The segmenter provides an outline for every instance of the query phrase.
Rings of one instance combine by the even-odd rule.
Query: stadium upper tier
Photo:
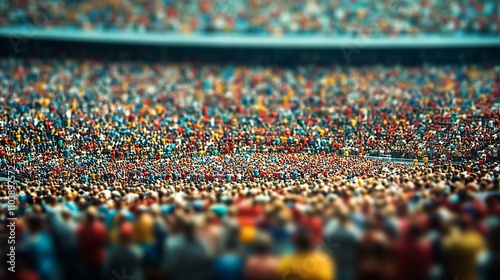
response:
[[[340,37],[392,37],[426,35],[445,35],[454,36],[471,35],[498,36],[500,32],[500,13],[499,2],[494,0],[421,0],[379,1],[357,0],[190,0],[179,1],[169,0],[89,0],[55,0],[49,1],[22,0],[18,1],[1,1],[0,6],[0,27],[27,25],[43,28],[61,27],[75,29],[100,31],[155,32],[167,32],[199,34],[214,33],[275,36],[290,35]]]

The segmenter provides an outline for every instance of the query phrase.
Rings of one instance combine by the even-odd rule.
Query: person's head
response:
[[[254,247],[255,245],[255,250],[257,254],[266,254],[271,252],[271,239],[268,234],[261,233],[259,234],[258,234],[255,240]]]
[[[295,248],[296,246],[297,251],[302,252],[309,251],[313,249],[313,243],[312,234],[310,230],[305,228],[300,228],[296,233],[294,240]]]
[[[133,239],[133,235],[134,231],[133,226],[132,224],[128,222],[125,222],[121,224],[119,228],[119,240],[121,244],[126,245],[132,243]]]
[[[72,219],[71,213],[67,208],[63,208],[61,212],[61,217],[63,220],[63,221],[67,222]]]
[[[421,236],[422,230],[420,226],[416,223],[412,223],[409,228],[408,233],[408,235],[407,235],[410,240],[414,240],[419,238]]]
[[[472,226],[473,221],[471,215],[469,214],[462,214],[458,219],[456,222],[459,229],[463,231],[469,230]]]
[[[89,206],[86,210],[85,216],[88,223],[91,223],[97,220],[98,216],[98,212],[96,208],[93,206]]]
[[[239,246],[240,242],[239,244],[238,238],[234,237],[230,237],[225,240],[224,248],[226,252],[234,252],[238,250]]]
[[[349,220],[348,210],[344,209],[339,209],[338,216],[339,222],[340,220],[341,225],[345,225],[348,224]]]
[[[32,214],[28,216],[27,221],[28,228],[31,233],[35,233],[43,229],[43,220],[40,214]]]

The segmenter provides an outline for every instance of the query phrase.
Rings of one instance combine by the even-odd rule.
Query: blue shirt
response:
[[[242,259],[237,255],[233,253],[228,253],[219,257],[215,262],[213,272],[212,279],[223,280],[237,280],[243,278],[243,274],[244,264]]]

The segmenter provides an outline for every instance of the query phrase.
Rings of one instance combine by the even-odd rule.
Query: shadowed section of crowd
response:
[[[499,35],[500,11],[498,1],[490,0],[445,1],[429,0],[418,1],[414,0],[375,1],[361,0],[296,0],[292,1],[254,0],[206,0],[184,1],[162,0],[117,0],[95,1],[71,0],[55,0],[47,1],[23,0],[21,1],[4,1],[0,8],[0,25],[32,25],[36,27],[59,27],[75,29],[138,32],[161,32],[168,31],[180,33],[213,33],[254,34],[266,36],[297,35],[352,36],[362,37],[424,35],[434,34],[447,35]]]

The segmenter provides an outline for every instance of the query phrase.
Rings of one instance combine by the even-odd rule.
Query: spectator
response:
[[[459,274],[465,279],[470,279],[472,280],[477,279],[476,272],[476,263],[478,255],[484,250],[484,241],[480,234],[472,227],[471,216],[463,214],[457,222],[458,231],[449,235],[445,241],[446,252],[452,277],[458,277]]]
[[[321,280],[334,279],[335,271],[334,261],[326,254],[319,251],[315,251],[314,246],[314,238],[309,230],[300,228],[295,237],[295,245],[298,252],[285,256],[280,259],[278,267],[278,276],[284,279],[292,279],[292,277],[304,277]]]
[[[325,231],[323,244],[324,248],[336,262],[337,272],[335,279],[340,280],[356,279],[357,259],[357,254],[359,250],[359,244],[361,237],[361,232],[352,225],[350,220],[345,212],[339,213],[336,219],[332,219],[331,223],[335,223]]]
[[[167,272],[171,279],[210,279],[211,275],[210,266],[211,268],[211,258],[208,253],[208,251],[196,235],[196,226],[193,222],[188,222],[183,225],[183,234],[180,238],[170,241],[171,236],[167,239],[166,258],[163,264],[166,266]]]
[[[278,259],[272,252],[271,240],[269,236],[262,234],[255,241],[255,255],[248,258],[245,265],[244,274],[244,278],[248,280],[258,280],[256,279],[269,280],[276,279],[276,275],[278,275]]]
[[[133,226],[129,223],[123,223],[120,227],[119,243],[117,247],[110,251],[104,271],[106,276],[105,279],[117,278],[118,276],[123,277],[123,275],[129,275],[139,280],[145,279],[142,269],[143,254],[138,246],[133,243],[133,232],[134,234]]]
[[[102,272],[106,256],[106,231],[104,226],[101,221],[99,221],[97,216],[98,214],[96,208],[93,206],[89,206],[85,213],[85,222],[80,225],[76,233],[78,248],[81,254],[83,263],[83,273],[86,279],[88,278],[95,279],[100,279],[102,276],[103,270]]]

